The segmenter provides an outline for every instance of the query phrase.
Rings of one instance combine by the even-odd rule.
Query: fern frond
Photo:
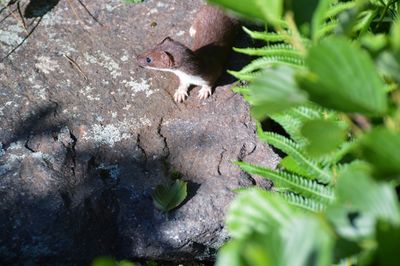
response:
[[[347,2],[339,2],[331,7],[330,8],[326,13],[324,16],[325,19],[333,18],[337,16],[340,13],[344,11],[352,8],[356,6],[356,3],[351,1]]]
[[[308,143],[307,139],[303,137],[301,133],[301,129],[304,122],[311,120],[320,119],[323,117],[323,109],[311,106],[310,104],[306,106],[301,106],[292,108],[286,111],[281,113],[277,113],[270,115],[271,119],[281,125],[290,136],[300,147],[304,147]]]
[[[279,166],[281,167],[287,172],[295,174],[302,176],[306,176],[308,175],[307,171],[297,163],[290,155],[287,156],[281,160],[280,159]]]
[[[289,135],[299,146],[299,149],[303,147],[308,143],[307,139],[303,137],[301,133],[301,129],[303,124],[303,121],[297,117],[294,116],[289,113],[291,112],[284,112],[282,113],[278,113],[272,114],[271,113],[270,118],[282,126],[283,128]]]
[[[277,33],[271,32],[266,32],[252,31],[246,28],[247,27],[242,27],[245,32],[253,39],[262,40],[268,42],[285,42],[289,40],[290,38],[290,34],[286,32]]]
[[[294,108],[289,111],[292,115],[293,116],[297,117],[303,121],[308,121],[312,120],[321,119],[323,118],[325,112],[327,112],[328,111],[320,107],[309,105],[305,106],[301,106]]]
[[[321,38],[331,32],[336,29],[339,24],[338,21],[334,20],[333,20],[321,25],[321,27],[317,33],[317,38]]]
[[[258,72],[241,73],[243,72],[239,71],[227,70],[227,74],[228,73],[238,79],[243,81],[247,81],[251,82],[252,81],[256,78],[262,74]]]
[[[254,60],[247,65],[242,69],[239,71],[242,73],[247,73],[262,69],[268,67],[269,67],[275,64],[284,64],[294,66],[300,66],[304,65],[304,60],[297,58],[281,56],[273,56],[271,57],[262,57]]]
[[[315,199],[327,203],[331,203],[334,199],[334,193],[332,189],[323,185],[317,183],[316,181],[310,180],[294,174],[290,174],[283,171],[278,171],[267,168],[256,166],[243,162],[237,162],[238,165],[245,171],[249,173],[265,177],[270,179],[274,182],[274,186],[288,188],[292,191],[301,195]]]
[[[319,212],[323,211],[326,207],[323,203],[307,198],[288,192],[290,193],[279,193],[280,197],[290,204],[303,209],[313,212]]]
[[[277,44],[273,45],[267,46],[260,48],[233,48],[234,51],[245,54],[253,56],[276,56],[291,57],[301,59],[303,59],[303,56],[290,45],[284,44]]]
[[[305,156],[301,151],[301,147],[293,141],[273,132],[263,132],[259,134],[260,139],[264,140],[269,144],[281,150],[287,154],[293,157],[294,160],[310,174],[307,177],[311,179],[315,179],[323,183],[328,184],[332,183],[332,176],[330,172],[326,168],[324,169],[320,168],[315,161],[312,160]]]
[[[346,154],[350,152],[350,150],[354,148],[357,144],[357,141],[353,141],[348,141],[343,143],[337,150],[330,154],[324,156],[320,161],[322,164],[327,165],[333,165],[338,163]]]

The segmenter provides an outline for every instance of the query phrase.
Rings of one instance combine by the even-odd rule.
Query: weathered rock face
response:
[[[76,1],[20,1],[27,29],[12,14],[3,20],[10,12],[5,8],[0,14],[0,57],[3,58],[33,30],[25,42],[0,64],[0,265],[8,265],[29,263],[39,265],[85,265],[95,257],[101,255],[111,255],[124,258],[151,258],[167,260],[212,259],[216,250],[228,237],[223,227],[223,219],[227,206],[234,196],[233,188],[252,185],[252,180],[231,162],[240,159],[274,168],[279,159],[267,145],[258,141],[255,134],[255,126],[249,116],[248,107],[240,96],[233,93],[228,86],[219,86],[208,100],[201,101],[196,97],[198,88],[193,89],[188,100],[182,104],[174,103],[172,96],[178,83],[173,75],[139,69],[134,60],[136,54],[152,46],[168,35],[182,42],[190,43],[188,32],[193,15],[202,1],[149,1],[135,5],[124,5],[118,0],[100,0],[96,1],[82,1],[92,16]],[[189,196],[182,206],[166,215],[154,208],[151,195],[156,185],[169,183],[171,171],[179,171],[189,183]]]

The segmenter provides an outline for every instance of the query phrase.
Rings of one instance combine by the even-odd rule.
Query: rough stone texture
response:
[[[227,206],[234,196],[234,188],[252,185],[252,180],[231,162],[240,159],[269,167],[275,167],[279,158],[267,145],[258,141],[255,135],[255,126],[249,116],[248,107],[240,95],[234,94],[228,85],[218,87],[209,99],[201,101],[196,97],[198,88],[193,89],[188,100],[182,104],[174,103],[172,96],[178,83],[173,75],[139,69],[134,60],[135,55],[160,41],[167,35],[186,43],[190,43],[188,29],[194,14],[202,2],[197,0],[179,1],[146,1],[142,4],[124,5],[118,0],[81,1],[100,23],[94,20],[77,1],[20,1],[28,32],[35,29],[21,47],[0,63],[0,265],[24,264],[37,265],[86,265],[96,256],[108,254],[122,258],[176,260],[195,259],[212,260],[216,250],[228,237],[223,227],[223,219]],[[156,185],[169,183],[172,171],[179,171],[189,183],[189,195],[181,207],[165,215],[154,208],[151,195]],[[21,24],[4,8],[0,14],[0,58],[4,58],[27,34]],[[244,63],[233,55],[231,63],[234,67]]]

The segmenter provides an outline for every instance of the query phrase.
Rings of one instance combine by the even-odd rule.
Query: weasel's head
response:
[[[174,68],[175,64],[174,55],[171,53],[175,50],[170,48],[176,42],[169,37],[166,37],[162,42],[157,45],[152,49],[145,52],[137,56],[137,62],[140,67],[156,69],[169,69]]]

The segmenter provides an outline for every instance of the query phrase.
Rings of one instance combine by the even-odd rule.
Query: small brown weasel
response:
[[[171,72],[178,76],[180,84],[174,95],[175,102],[183,102],[188,95],[187,92],[190,85],[202,86],[199,92],[199,99],[205,99],[211,95],[211,90],[221,73],[225,62],[231,50],[235,36],[237,32],[239,24],[237,20],[229,17],[220,9],[214,6],[204,5],[197,13],[190,29],[190,34],[193,38],[193,44],[191,49],[167,36],[160,44],[138,56],[137,59],[139,66],[155,70]]]

